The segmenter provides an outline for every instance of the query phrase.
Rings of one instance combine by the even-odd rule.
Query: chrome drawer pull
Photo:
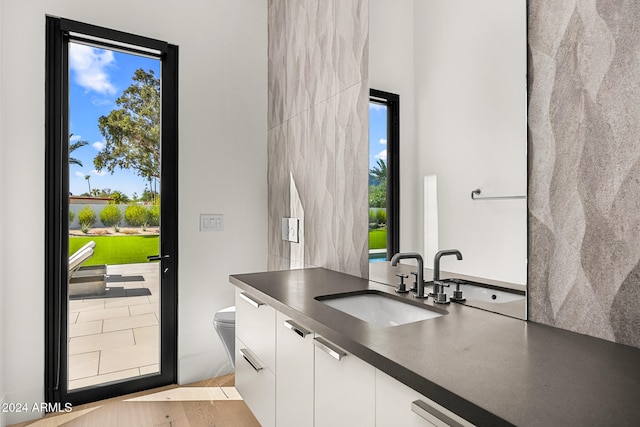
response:
[[[257,359],[250,350],[246,349],[240,349],[239,351],[240,353],[243,357],[250,365],[256,372],[261,372],[259,371],[263,369],[263,367],[257,360]]]
[[[424,419],[438,426],[444,425],[454,427],[465,427],[460,423],[443,413],[441,411],[434,407],[421,400],[417,400],[411,403],[411,410],[418,415]]]
[[[327,341],[319,337],[315,337],[314,342],[315,346],[322,350],[337,360],[340,361],[342,357],[344,357],[348,354],[338,348]]]
[[[300,337],[305,338],[307,334],[312,333],[294,322],[289,320],[285,320],[287,321],[284,321],[284,326],[291,330],[300,336]]]
[[[243,292],[242,291],[239,295],[239,296],[251,305],[256,308],[258,308],[263,305],[265,304],[253,298],[247,294]]]

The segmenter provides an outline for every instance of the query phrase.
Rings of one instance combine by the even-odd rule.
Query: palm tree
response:
[[[377,163],[370,171],[370,176],[373,180],[379,184],[386,184],[387,176],[387,166],[384,160],[378,159]]]
[[[69,154],[70,154],[77,149],[81,147],[85,146],[89,144],[89,141],[83,140],[79,140],[72,143],[71,144],[71,139],[73,136],[72,132],[69,135]],[[77,159],[70,156],[69,159],[69,164],[74,164],[83,167],[83,165],[81,161]]]
[[[90,177],[92,176],[88,175],[85,175],[85,179],[87,180],[89,188],[89,195],[93,194],[92,193],[90,183]]]

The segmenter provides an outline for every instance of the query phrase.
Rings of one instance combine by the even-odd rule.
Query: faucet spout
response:
[[[440,259],[444,256],[455,255],[458,260],[462,260],[462,255],[460,251],[455,249],[450,249],[448,250],[444,250],[437,252],[434,258],[433,293],[437,302],[437,297],[439,293],[443,293],[441,291],[440,276]]]
[[[390,262],[392,266],[396,266],[401,259],[416,259],[418,263],[418,268],[416,282],[417,280],[417,294],[414,296],[417,298],[424,298],[429,297],[424,295],[424,281],[423,277],[424,271],[424,264],[422,256],[418,253],[414,252],[408,252],[406,253],[397,253],[391,258]]]

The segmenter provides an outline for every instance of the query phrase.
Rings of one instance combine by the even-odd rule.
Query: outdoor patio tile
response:
[[[139,297],[134,297],[114,298],[110,299],[105,302],[105,309],[111,308],[127,306],[134,306],[144,304],[149,304],[149,300],[147,296],[137,296]]]
[[[105,350],[101,352],[99,374],[104,374],[123,370],[141,366],[145,366],[159,363],[159,354],[158,343],[154,345],[136,345]]]
[[[130,313],[132,316],[151,313],[158,313],[159,311],[159,304],[157,303],[148,303],[146,304],[137,305],[133,306],[130,306]]]
[[[69,388],[70,390],[89,386],[103,383],[113,381],[135,377],[140,375],[138,368],[134,368],[121,371],[113,372],[108,374],[93,376],[76,380],[69,381]]]
[[[69,354],[77,354],[86,353],[92,351],[130,346],[135,344],[134,337],[131,329],[121,331],[111,332],[72,338],[70,339],[69,348]]]
[[[104,321],[103,330],[105,332],[115,331],[119,330],[135,328],[154,325],[158,323],[158,321],[154,314],[150,313],[137,316],[121,317],[117,318],[107,319]],[[124,307],[126,308],[128,313],[128,307]]]
[[[69,318],[69,323],[72,324],[76,323],[78,316],[79,313],[77,312],[70,312],[68,316]]]
[[[84,311],[79,314],[78,321],[81,322],[85,322],[104,319],[112,319],[125,317],[129,317],[129,311],[128,307],[118,307],[116,308],[104,309],[100,309],[89,311]]]
[[[69,325],[69,336],[70,338],[96,334],[100,334],[102,331],[102,320],[98,320],[94,321],[75,323]],[[77,318],[77,312],[76,315]]]
[[[98,375],[98,367],[100,359],[100,354],[99,350],[94,352],[69,356],[69,379],[72,380]]]
[[[70,312],[78,312],[96,310],[104,308],[104,299],[88,299],[84,300],[70,300],[68,308]]]
[[[158,345],[159,341],[159,325],[153,325],[155,326],[142,327],[133,329],[134,336],[136,345],[146,345],[153,344]]]

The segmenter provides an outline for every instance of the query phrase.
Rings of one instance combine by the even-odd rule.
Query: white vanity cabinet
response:
[[[376,400],[375,407],[377,427],[394,427],[398,426],[409,427],[420,427],[473,426],[470,423],[395,379],[379,370],[376,370]]]
[[[281,427],[313,426],[313,419],[314,409],[313,404],[314,382],[314,347],[313,343],[314,333],[278,311],[276,317],[276,365],[277,369],[276,382],[276,426]]]
[[[246,294],[236,288],[236,303],[235,386],[257,419],[263,427],[272,427],[276,425],[275,416],[275,399],[276,381],[275,370],[276,364],[275,357],[276,311],[255,298]]]
[[[317,336],[314,340],[315,350],[315,382],[314,387],[315,427],[362,426],[362,427],[375,426],[375,368],[357,357],[347,353],[332,343]]]
[[[236,360],[235,383],[236,388],[263,427],[335,427],[346,426],[379,427],[472,426],[468,422],[357,357],[348,353],[330,341],[307,329],[294,320],[266,305],[254,297],[236,289]]]

